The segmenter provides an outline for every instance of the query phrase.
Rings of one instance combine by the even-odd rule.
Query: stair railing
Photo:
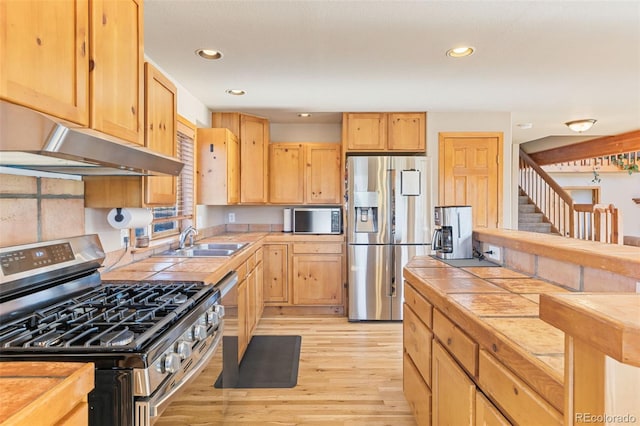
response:
[[[535,163],[527,153],[520,149],[519,156],[519,183],[520,187],[530,198],[544,216],[558,232],[561,235],[575,238],[574,215],[575,211],[572,197],[549,176],[540,166]]]
[[[574,204],[576,229],[575,238],[586,240],[597,241],[612,244],[622,244],[622,218],[618,209],[613,204]]]

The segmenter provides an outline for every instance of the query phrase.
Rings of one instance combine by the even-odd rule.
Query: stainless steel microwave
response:
[[[293,208],[293,233],[298,234],[342,234],[342,215],[341,208]]]

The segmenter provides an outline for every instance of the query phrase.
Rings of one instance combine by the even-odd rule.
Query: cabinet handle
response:
[[[89,70],[90,72],[94,70],[95,66],[95,61],[92,59],[90,59],[89,62]]]
[[[450,345],[452,344],[452,340],[453,339],[449,338],[447,340],[447,345],[451,346]]]
[[[136,113],[136,109],[133,105],[131,108],[131,111],[134,116]]]
[[[83,58],[86,54],[86,41],[83,41],[81,47],[81,55]]]

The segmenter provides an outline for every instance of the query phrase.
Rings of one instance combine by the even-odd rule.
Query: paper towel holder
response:
[[[116,208],[116,214],[114,217],[115,221],[117,222],[121,222],[124,220],[124,216],[122,213],[122,208]]]

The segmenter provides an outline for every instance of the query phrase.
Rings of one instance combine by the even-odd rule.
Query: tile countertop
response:
[[[484,349],[492,354],[560,411],[564,411],[563,371],[564,367],[564,333],[540,319],[538,305],[539,295],[543,293],[570,293],[566,289],[503,267],[484,268],[480,267],[456,268],[426,256],[419,256],[409,262],[404,269],[404,277],[438,309],[443,312]]]
[[[250,243],[231,256],[221,257],[189,257],[154,256],[120,267],[109,272],[102,273],[101,278],[105,280],[144,280],[203,281],[207,283],[215,283],[224,277],[227,273],[236,269],[249,258],[251,254],[265,243],[328,242],[344,242],[344,235],[296,235],[288,233],[244,232],[222,234],[200,240],[196,243],[224,242],[229,243]]]

